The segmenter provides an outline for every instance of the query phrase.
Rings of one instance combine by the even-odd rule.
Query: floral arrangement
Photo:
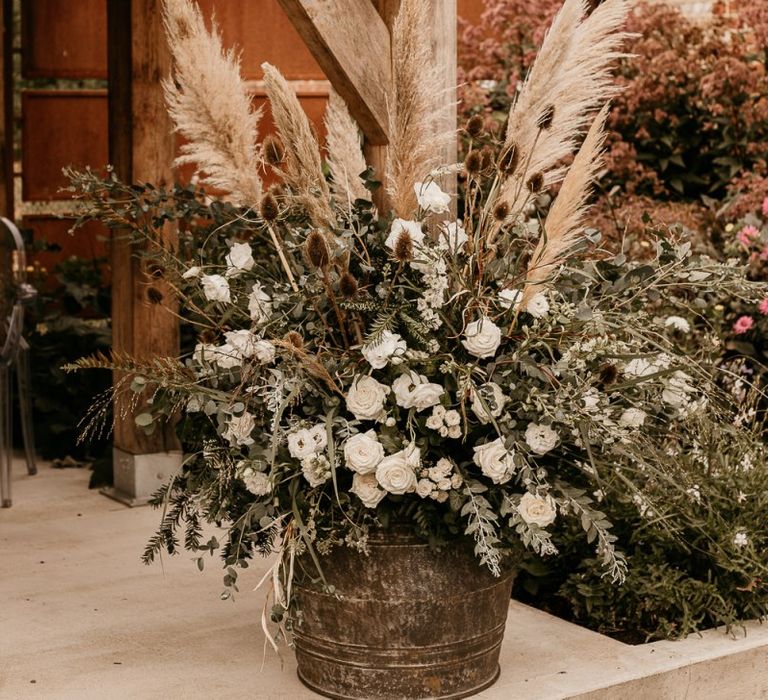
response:
[[[197,162],[209,185],[227,193],[233,226],[217,225],[186,257],[158,242],[155,222],[133,216],[136,201],[113,195],[121,183],[86,173],[72,178],[85,212],[157,243],[153,255],[200,337],[190,357],[143,360],[117,356],[84,359],[75,366],[120,368],[128,373],[114,391],[133,394],[137,424],[149,428],[179,414],[188,455],[183,471],[157,496],[166,511],[145,556],[179,548],[175,530],[186,522],[185,547],[200,553],[223,548],[228,596],[236,589],[237,569],[257,552],[280,552],[272,577],[276,621],[289,609],[296,557],[312,558],[322,578],[322,555],[338,545],[365,549],[369,530],[404,522],[439,547],[472,540],[479,561],[497,575],[508,565],[504,557],[526,547],[545,557],[557,554],[550,527],[563,518],[577,522],[613,582],[624,579],[627,564],[592,493],[609,473],[664,473],[666,457],[661,445],[692,420],[729,421],[729,408],[711,373],[716,342],[688,348],[685,328],[715,294],[754,301],[761,294],[737,266],[720,264],[662,238],[654,264],[633,265],[600,249],[598,237],[584,225],[591,183],[600,167],[608,100],[614,92],[608,69],[620,53],[627,2],[608,0],[588,15],[583,0],[565,1],[511,110],[503,139],[494,139],[475,118],[465,125],[472,142],[463,164],[440,163],[442,136],[436,124],[425,2],[404,0],[393,28],[393,94],[387,167],[378,183],[364,161],[357,128],[340,97],[332,95],[327,114],[329,178],[324,170],[318,143],[290,87],[275,68],[265,64],[265,82],[279,136],[256,143],[260,114],[252,110],[233,55],[226,51],[189,0],[167,0],[165,17],[176,73],[165,85],[170,111],[187,144],[182,158]],[[560,190],[544,221],[530,218],[532,199],[557,184]],[[226,542],[202,541],[201,524],[226,523]],[[281,185],[266,189],[260,174],[267,167],[281,177]],[[451,194],[457,170],[465,175],[462,195]],[[575,151],[570,168],[561,160]]]

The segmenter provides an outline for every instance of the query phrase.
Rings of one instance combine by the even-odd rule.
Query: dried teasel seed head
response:
[[[217,337],[216,332],[210,329],[206,329],[201,332],[199,337],[201,342],[207,345],[213,344],[217,342]]]
[[[413,242],[410,234],[406,231],[402,231],[399,235],[395,243],[394,250],[394,257],[401,263],[409,262],[413,256]]]
[[[272,193],[268,191],[262,198],[260,206],[260,212],[263,219],[268,222],[274,221],[279,216],[279,207],[276,199]]]
[[[512,143],[502,151],[498,161],[498,169],[506,175],[511,175],[517,168],[519,161],[519,150],[516,144]]]
[[[603,364],[600,369],[599,376],[601,383],[606,386],[613,384],[617,379],[619,371],[616,365],[611,363]]]
[[[482,157],[480,152],[474,150],[469,152],[465,159],[464,165],[467,172],[472,175],[478,174],[482,169]]]
[[[544,178],[543,174],[539,172],[540,173],[535,173],[528,179],[527,186],[530,192],[534,194],[538,193],[542,190],[544,183]]]
[[[324,235],[318,231],[312,231],[307,238],[305,243],[307,258],[314,267],[319,268],[324,268],[328,265],[330,258],[327,244]]]
[[[484,145],[480,153],[481,159],[481,170],[485,171],[490,169],[493,164],[493,157],[491,149]]]
[[[497,203],[493,210],[493,216],[496,221],[502,222],[506,220],[509,215],[510,209],[508,202],[501,202]]]
[[[471,137],[476,138],[482,134],[484,130],[484,126],[485,122],[483,117],[480,115],[474,115],[468,119],[465,127],[466,131]]]
[[[542,114],[537,121],[537,125],[539,129],[544,130],[548,130],[552,125],[554,119],[555,113],[555,107],[556,106],[552,105],[547,106]]]
[[[282,164],[285,156],[285,150],[281,141],[273,135],[267,135],[263,142],[263,151],[265,159],[270,166],[278,166]]]
[[[355,277],[348,271],[345,271],[342,275],[339,281],[339,290],[344,297],[349,298],[356,296],[358,289],[358,283]]]
[[[298,332],[294,331],[289,331],[284,337],[285,341],[295,348],[299,350],[303,349],[304,343],[302,336]]]

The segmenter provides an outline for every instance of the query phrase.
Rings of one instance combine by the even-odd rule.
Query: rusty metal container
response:
[[[299,679],[308,687],[329,698],[379,700],[468,697],[493,684],[499,676],[498,660],[514,575],[510,569],[497,579],[475,557],[469,544],[462,541],[436,552],[406,529],[371,533],[368,556],[342,546],[320,559],[324,576],[336,595],[321,591],[321,587],[304,580],[295,589],[299,613],[294,630]]]

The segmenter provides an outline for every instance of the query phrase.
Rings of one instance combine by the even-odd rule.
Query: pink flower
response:
[[[747,225],[741,229],[737,236],[739,242],[746,247],[749,247],[755,239],[756,240],[760,235],[760,232],[754,225]]]
[[[733,326],[734,333],[738,335],[743,334],[747,332],[754,327],[754,321],[751,316],[743,315],[737,319]]]
[[[765,246],[759,255],[759,258],[764,261],[768,261],[768,246]]]
[[[762,212],[764,216],[768,216],[768,197],[767,197],[763,200],[762,205]]]
[[[758,307],[760,313],[764,315],[768,315],[768,297],[765,297],[760,303]]]

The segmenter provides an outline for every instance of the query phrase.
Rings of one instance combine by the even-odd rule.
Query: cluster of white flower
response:
[[[227,423],[226,429],[223,434],[224,439],[228,440],[232,446],[247,446],[254,443],[251,434],[256,426],[256,422],[253,415],[247,412],[244,412],[237,416],[232,416]]]
[[[329,461],[323,453],[328,443],[326,424],[318,424],[310,428],[302,428],[291,433],[287,437],[287,444],[290,455],[301,462],[303,475],[312,487],[319,486],[330,478],[331,474]]]
[[[272,485],[267,474],[257,470],[244,461],[240,461],[236,466],[238,475],[242,480],[247,490],[255,496],[260,497],[267,495],[272,492]]]
[[[434,466],[421,469],[415,491],[420,498],[430,498],[440,503],[444,502],[448,499],[450,490],[462,488],[463,482],[462,476],[454,470],[455,466],[452,461],[446,458],[440,458]]]
[[[437,404],[433,409],[431,415],[427,418],[426,425],[429,428],[438,432],[443,437],[447,437],[455,439],[461,437],[461,417],[458,411],[452,409],[446,410],[444,406]]]

